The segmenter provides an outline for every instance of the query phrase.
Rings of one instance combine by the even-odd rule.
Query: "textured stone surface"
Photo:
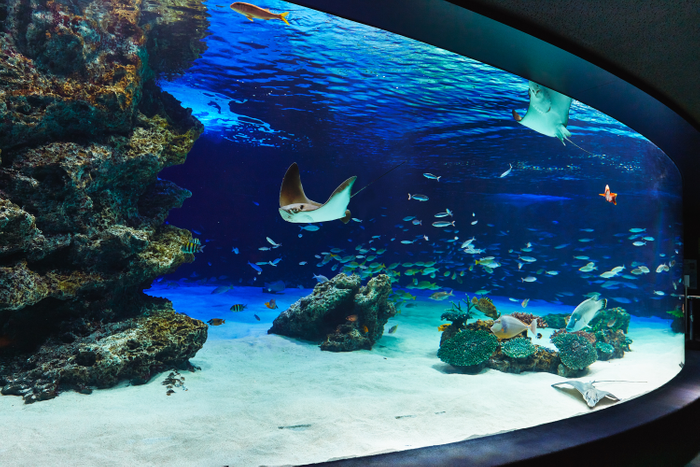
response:
[[[0,392],[5,395],[21,395],[27,403],[54,398],[62,389],[73,389],[89,393],[90,387],[105,388],[115,385],[119,380],[128,379],[134,384],[142,384],[148,381],[152,375],[168,368],[183,366],[202,347],[207,337],[207,326],[202,322],[174,312],[169,301],[144,296],[139,306],[139,317],[107,324],[79,319],[63,333],[49,339],[32,355],[24,361],[4,362],[0,359]]]
[[[59,383],[68,385],[74,373],[65,369],[64,339],[80,341],[96,329],[123,332],[122,324],[129,322],[135,333],[147,332],[150,321],[138,321],[153,308],[140,291],[156,277],[171,272],[194,256],[182,252],[180,247],[192,237],[189,232],[163,223],[170,209],[181,206],[190,193],[157,176],[164,167],[182,163],[203,128],[173,97],[160,91],[154,83],[157,75],[177,75],[204,50],[205,10],[200,1],[118,2],[53,0],[46,2],[11,0],[0,3],[0,265],[0,376],[27,381],[49,380],[60,373]],[[203,344],[202,323],[189,325],[189,339],[176,338],[182,330],[180,315],[163,312],[159,316],[164,339],[171,342],[164,365],[181,364]],[[113,374],[92,372],[77,384],[111,385],[137,371],[112,364]],[[49,365],[27,368],[19,363],[51,355],[57,358]],[[94,355],[110,360],[104,348]],[[120,337],[115,333],[113,349],[117,349]],[[110,342],[109,334],[101,334],[101,341]],[[81,350],[77,353],[90,360],[89,353]],[[39,368],[52,372],[41,377]],[[158,363],[143,364],[156,369]]]
[[[383,334],[384,325],[396,312],[394,306],[388,299],[392,291],[391,282],[387,275],[380,275],[371,279],[366,286],[362,287],[360,277],[356,275],[339,274],[329,281],[316,285],[312,294],[300,299],[277,317],[267,332],[314,341],[323,341],[320,349],[334,351],[348,351],[362,349],[370,349]]]

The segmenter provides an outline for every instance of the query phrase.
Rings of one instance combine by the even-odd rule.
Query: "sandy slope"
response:
[[[184,374],[186,387],[167,397],[163,373],[144,386],[123,385],[86,396],[70,392],[48,401],[25,406],[18,397],[0,397],[0,425],[3,433],[0,448],[0,465],[271,465],[296,464],[446,443],[545,423],[590,412],[578,394],[549,387],[563,378],[547,373],[506,374],[489,369],[476,376],[455,373],[435,356],[439,340],[437,325],[445,303],[422,301],[389,322],[400,326],[394,335],[385,335],[373,350],[339,354],[320,351],[316,345],[265,333],[279,311],[309,291],[293,290],[277,297],[280,310],[266,310],[263,303],[272,297],[255,288],[237,288],[222,295],[210,295],[211,287],[154,290],[150,293],[173,298],[176,309],[199,318],[226,317],[224,326],[210,328],[210,339],[192,362],[203,370]],[[624,379],[648,381],[642,384],[611,383],[599,386],[624,399],[634,398],[661,385],[678,373],[683,356],[683,336],[670,333],[670,321],[634,318],[629,334],[635,343],[624,359],[594,363],[585,379]],[[544,314],[557,309],[532,301],[527,311]],[[249,303],[246,312],[234,314],[227,310],[234,303]],[[550,330],[546,330],[538,344],[547,343]],[[609,402],[601,402],[595,411],[611,406]]]

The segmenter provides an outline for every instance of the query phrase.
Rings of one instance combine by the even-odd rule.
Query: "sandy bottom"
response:
[[[421,298],[388,323],[399,325],[396,333],[382,337],[373,350],[348,353],[321,352],[317,345],[265,333],[278,313],[311,290],[288,290],[276,297],[280,310],[266,310],[264,303],[274,296],[262,294],[259,288],[237,288],[221,295],[210,295],[212,287],[152,288],[150,294],[171,298],[177,310],[200,319],[225,318],[225,325],[210,328],[208,341],[192,362],[203,370],[183,373],[186,385],[168,397],[163,382],[168,373],[157,375],[146,385],[97,390],[88,396],[69,391],[52,400],[26,406],[19,397],[0,397],[0,424],[3,433],[0,445],[0,465],[208,465],[233,465],[240,466],[301,464],[448,443],[546,423],[610,407],[613,403],[606,400],[590,410],[577,393],[549,387],[563,378],[547,373],[508,374],[488,369],[477,375],[458,374],[437,358],[440,316],[450,302],[437,303]],[[597,386],[627,401],[655,389],[676,375],[684,358],[683,335],[671,333],[669,320],[633,318],[628,334],[635,342],[623,359],[594,363],[583,380],[640,380],[646,383],[604,383]],[[572,311],[532,300],[526,311],[537,314]],[[521,306],[494,298],[496,306],[508,314]],[[227,311],[233,303],[248,303],[248,309],[240,314]],[[535,343],[549,346],[550,329]]]

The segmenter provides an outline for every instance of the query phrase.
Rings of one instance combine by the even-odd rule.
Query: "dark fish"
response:
[[[391,327],[388,331],[389,334],[393,334],[396,330],[398,326],[399,325],[395,325]]]
[[[230,306],[230,311],[235,312],[242,312],[248,306],[245,304],[234,304],[231,308]]]
[[[225,320],[223,319],[215,318],[213,319],[209,319],[211,320],[207,321],[208,324],[213,326],[217,326],[221,325],[225,323]]]
[[[199,239],[195,238],[188,242],[183,246],[181,248],[182,252],[185,253],[192,254],[196,253],[200,253],[203,251],[203,247],[200,243]]]
[[[285,289],[285,285],[284,281],[281,280],[270,283],[265,283],[263,288],[263,292],[265,293],[269,293],[273,294],[281,292]]]
[[[254,315],[254,316],[256,319],[256,320],[260,321],[260,317],[258,315]]]

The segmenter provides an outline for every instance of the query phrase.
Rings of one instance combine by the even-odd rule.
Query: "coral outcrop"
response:
[[[567,377],[572,376],[572,371],[580,371],[585,369],[599,358],[596,349],[592,343],[583,336],[572,333],[563,333],[553,338],[552,341],[556,346],[559,351],[563,368],[558,369],[559,375]]]
[[[27,403],[54,398],[61,389],[74,389],[84,393],[91,393],[91,387],[104,388],[112,386],[120,380],[130,380],[132,384],[142,384],[148,381],[153,374],[175,367],[187,367],[187,363],[203,345],[207,337],[207,326],[202,322],[174,312],[169,302],[163,299],[145,301],[140,308],[140,317],[109,323],[91,322],[80,318],[71,323],[65,323],[61,334],[49,337],[47,341],[39,350],[24,361],[15,360],[8,364],[0,364],[0,394],[22,396]]]
[[[373,278],[363,287],[359,276],[355,275],[347,276],[341,273],[330,280],[316,285],[312,294],[298,300],[276,318],[268,332],[313,341],[323,341],[320,346],[322,350],[335,351],[349,351],[363,349],[369,350],[383,334],[384,326],[396,312],[394,306],[389,300],[392,291],[390,278],[384,274]]]
[[[189,232],[163,223],[170,209],[180,206],[191,193],[157,177],[164,167],[182,163],[203,128],[173,97],[160,91],[155,84],[156,74],[177,74],[205,48],[200,40],[206,28],[201,2],[168,0],[156,3],[53,0],[45,3],[10,0],[0,3],[0,289],[0,378],[11,382],[4,394],[23,393],[27,401],[44,399],[63,387],[90,385],[104,387],[126,378],[148,374],[156,368],[183,364],[203,344],[206,334],[196,321],[183,326],[183,317],[172,312],[167,301],[145,297],[140,291],[158,277],[193,259],[180,248],[192,236]],[[160,342],[171,342],[157,355],[142,358],[143,364],[114,365],[100,373],[100,356],[109,362],[126,328],[149,343],[149,326],[158,315]],[[90,352],[70,348],[100,330]],[[93,361],[83,377],[74,376],[70,365]],[[35,389],[43,380],[47,390]]]
[[[498,341],[495,335],[489,332],[481,330],[464,329],[443,343],[437,353],[438,357],[444,362],[455,367],[462,367],[469,372],[479,372],[483,367],[483,363],[487,361],[494,352],[498,346]]]

